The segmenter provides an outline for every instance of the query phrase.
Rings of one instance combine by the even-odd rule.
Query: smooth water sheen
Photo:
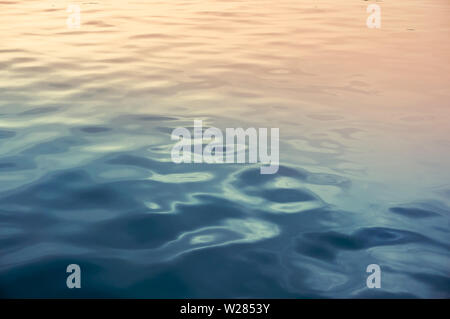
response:
[[[450,203],[450,40],[449,0],[403,0],[376,2],[382,9],[382,29],[369,29],[366,25],[368,0],[266,0],[80,1],[83,22],[79,31],[66,28],[68,0],[0,0],[0,297],[264,297],[276,298],[347,297],[450,297],[449,207]],[[191,128],[195,119],[202,119],[206,127],[280,127],[280,171],[274,175],[260,175],[258,164],[172,164],[170,131],[179,126]],[[66,266],[73,263],[81,265],[82,289],[66,288]],[[382,289],[366,288],[366,266],[379,263],[382,273]]]

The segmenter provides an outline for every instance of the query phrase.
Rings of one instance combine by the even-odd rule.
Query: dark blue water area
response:
[[[193,121],[160,115],[120,115],[100,125],[56,124],[4,129],[0,130],[0,171],[2,175],[0,197],[0,297],[40,298],[45,297],[79,298],[84,297],[159,298],[360,298],[449,298],[450,294],[448,207],[440,200],[427,200],[428,195],[406,202],[386,205],[375,214],[369,204],[366,211],[349,211],[332,202],[328,202],[314,189],[319,186],[332,186],[344,197],[354,185],[350,178],[335,174],[314,172],[282,161],[277,175],[261,175],[258,165],[230,164],[175,164],[170,161],[170,132],[174,127],[192,125]],[[382,289],[366,288],[366,266],[378,263],[382,270]],[[66,266],[73,263],[81,266],[82,289],[66,288]],[[51,108],[40,108],[21,113],[16,116],[29,118],[58,111]],[[35,133],[50,132],[45,138],[31,138]],[[138,144],[141,139],[149,139],[147,145]],[[125,145],[116,149],[110,145]],[[292,182],[280,185],[284,179]]]

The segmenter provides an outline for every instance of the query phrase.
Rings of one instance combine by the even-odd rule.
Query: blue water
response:
[[[212,1],[210,11],[187,1],[176,4],[144,3],[86,8],[83,28],[76,32],[64,29],[64,8],[52,3],[27,8],[36,16],[34,28],[23,25],[20,1],[5,6],[13,18],[0,31],[8,40],[0,52],[0,279],[0,297],[40,298],[44,297],[201,298],[450,298],[450,211],[448,105],[444,90],[415,98],[417,103],[404,102],[414,88],[400,97],[393,96],[402,89],[356,72],[352,63],[335,65],[343,70],[323,76],[322,62],[340,58],[329,47],[329,35],[317,26],[310,26],[312,46],[286,42],[301,26],[282,18],[299,11],[312,21],[319,16],[327,22],[326,13],[345,14],[345,9],[361,9],[361,5],[332,9],[328,0],[320,3],[285,1],[270,14],[252,11],[253,1],[242,2],[240,7],[225,7],[221,1]],[[172,130],[177,127],[192,128],[195,119],[202,119],[207,127],[280,127],[280,169],[275,175],[261,175],[257,164],[173,164],[170,158]],[[81,266],[81,289],[66,288],[66,266],[75,263]],[[366,288],[366,266],[379,263],[382,272],[380,289]],[[205,32],[205,24],[224,18],[236,29],[234,34],[214,23]],[[353,34],[345,27],[334,29],[336,38]],[[367,41],[355,36],[353,46],[364,48]],[[146,37],[139,23],[153,23]],[[426,97],[436,97],[434,105],[421,104]],[[403,40],[412,45],[418,40],[407,34]],[[391,51],[380,51],[380,57],[390,56]],[[313,58],[320,52],[330,59]],[[385,101],[376,109],[372,101]],[[342,52],[351,54],[344,41]],[[182,16],[171,15],[177,8]],[[260,45],[248,39],[261,39]]]

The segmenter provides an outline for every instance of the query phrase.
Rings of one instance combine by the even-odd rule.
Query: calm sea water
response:
[[[0,297],[243,297],[300,298],[323,297],[394,297],[450,298],[450,247],[449,243],[450,167],[450,66],[450,3],[446,0],[404,0],[377,2],[382,8],[382,29],[366,28],[368,1],[294,0],[194,1],[80,1],[82,28],[72,31],[66,25],[68,1],[0,1]],[[274,175],[260,175],[258,165],[172,164],[170,132],[178,126],[192,127],[194,119],[202,119],[207,127],[280,127],[280,171]],[[82,273],[82,289],[66,288],[66,265],[79,263]],[[382,271],[382,289],[366,288],[366,266],[379,263]]]

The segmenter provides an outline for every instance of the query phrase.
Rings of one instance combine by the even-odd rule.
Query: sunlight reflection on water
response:
[[[79,297],[449,297],[449,209],[450,187],[449,94],[449,3],[444,0],[383,2],[383,27],[378,31],[366,28],[366,1],[276,1],[190,1],[132,2],[110,1],[82,3],[82,24],[79,30],[67,30],[65,1],[8,1],[1,4],[0,93],[0,297],[75,297],[64,285],[66,264],[79,263],[87,282]],[[191,128],[195,118],[215,127],[280,127],[280,171],[275,175],[260,175],[257,166],[232,164],[216,165],[174,165],[170,160],[170,131],[179,126]],[[365,289],[366,265],[379,263],[383,270],[383,290],[373,292]]]

